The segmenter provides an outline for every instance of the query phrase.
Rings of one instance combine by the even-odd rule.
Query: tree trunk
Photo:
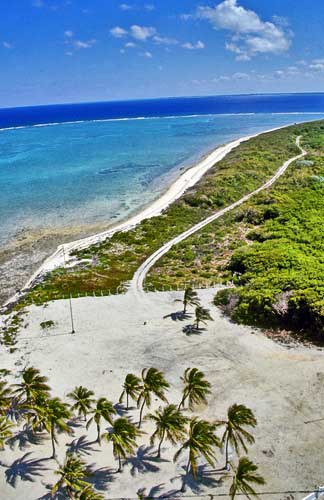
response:
[[[126,397],[126,410],[129,410],[129,395],[127,392]]]
[[[183,479],[182,486],[180,491],[183,493],[186,491],[186,485],[187,477],[189,472],[190,464],[190,452],[189,454],[188,462],[187,464],[184,478]]]
[[[186,314],[186,310],[187,304],[184,300],[184,305],[183,314]]]
[[[160,458],[161,456],[161,446],[164,439],[165,433],[165,431],[163,431],[161,439],[159,443],[157,455],[157,458]]]
[[[196,328],[198,331],[199,327],[199,321],[197,318],[196,323]]]
[[[121,473],[122,469],[121,458],[119,453],[118,456],[118,462],[119,466],[117,472],[117,473]]]
[[[181,410],[181,407],[184,407],[184,404],[187,397],[188,396],[184,393],[182,398],[178,407],[178,410]]]
[[[138,427],[139,428],[141,427],[142,419],[143,411],[145,403],[145,400],[144,400],[141,407],[140,411],[140,415]]]
[[[228,436],[226,440],[225,453],[225,468],[227,471],[228,463],[229,463],[228,456],[229,439]]]
[[[51,428],[51,436],[52,450],[52,454],[51,458],[55,459],[56,458],[55,441],[54,430],[54,426],[52,423]]]
[[[100,446],[101,444],[101,436],[100,429],[100,425],[101,424],[97,423],[97,441],[99,444]]]

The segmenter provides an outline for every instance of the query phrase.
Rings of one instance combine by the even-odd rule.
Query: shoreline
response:
[[[132,229],[144,220],[160,215],[166,208],[182,196],[187,190],[195,185],[205,174],[228,154],[242,143],[259,136],[292,126],[295,123],[290,123],[242,137],[220,146],[205,155],[194,165],[188,168],[161,194],[154,200],[147,205],[141,207],[132,215],[125,220],[122,220],[111,225],[104,231],[66,243],[60,244],[54,252],[46,258],[43,262],[36,270],[22,288],[2,305],[0,309],[5,309],[12,304],[17,302],[34,284],[37,280],[41,279],[44,275],[63,265],[67,262],[72,266],[74,258],[70,255],[72,251],[82,250],[96,244],[100,243],[119,231],[126,232]]]

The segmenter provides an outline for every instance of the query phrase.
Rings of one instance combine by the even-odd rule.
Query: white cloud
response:
[[[144,9],[149,12],[154,11],[155,9],[155,5],[153,4],[146,4],[145,6],[144,4]]]
[[[119,8],[124,11],[132,10],[133,8],[133,6],[125,3],[121,3],[123,4],[120,4]]]
[[[197,50],[205,48],[205,44],[201,41],[200,40],[193,44],[191,42],[187,42],[183,44],[182,43],[182,47],[185,49],[192,50]]]
[[[3,41],[2,44],[4,48],[8,49],[12,49],[13,47],[14,46],[10,43],[6,41]]]
[[[64,33],[65,37],[70,38],[72,38],[74,35],[73,31],[69,30],[66,30]]]
[[[136,46],[136,44],[132,42],[128,42],[125,44],[125,48],[135,48]]]
[[[177,45],[179,42],[175,38],[165,37],[159,35],[155,35],[153,36],[153,40],[156,44],[165,45]]]
[[[132,25],[130,29],[130,33],[132,37],[136,39],[141,41],[145,41],[150,38],[154,36],[156,33],[156,29],[152,27],[138,26],[140,25]]]
[[[126,30],[118,26],[116,26],[110,30],[111,35],[116,38],[120,38],[124,37],[129,33]]]
[[[94,39],[86,41],[77,40],[74,40],[73,42],[73,46],[77,49],[85,49],[90,48],[94,45],[96,44],[96,40]]]
[[[238,60],[248,60],[259,54],[273,53],[276,54],[282,53],[288,50],[291,44],[292,33],[284,25],[282,18],[274,18],[274,22],[263,21],[256,12],[246,9],[238,4],[236,0],[225,0],[214,7],[204,6],[198,7],[197,13],[197,17],[209,21],[215,29],[223,29],[231,32],[231,40],[226,45],[226,49],[235,53]]]
[[[143,53],[143,56],[150,59],[153,57],[152,53],[148,51],[147,51]]]

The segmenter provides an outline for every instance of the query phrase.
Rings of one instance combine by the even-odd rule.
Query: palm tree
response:
[[[157,456],[159,459],[161,455],[161,448],[162,442],[166,439],[174,445],[183,438],[184,438],[186,430],[186,425],[188,420],[174,404],[170,404],[163,408],[159,408],[155,413],[147,415],[146,418],[151,420],[155,423],[156,429],[151,438],[151,444],[154,444],[157,438],[159,441]]]
[[[260,475],[257,472],[258,467],[251,461],[246,457],[242,457],[239,461],[238,465],[233,476],[232,483],[229,492],[229,497],[233,500],[238,493],[245,495],[248,499],[250,496],[254,496],[258,498],[257,494],[251,485],[251,484],[262,485],[266,483],[265,479]]]
[[[75,457],[70,454],[66,454],[65,463],[57,470],[54,473],[60,476],[60,477],[56,484],[52,487],[51,492],[53,497],[57,491],[64,486],[65,486],[68,497],[75,500],[77,494],[82,491],[86,487],[90,484],[85,480],[90,474],[86,468],[86,464],[82,461],[80,457]]]
[[[23,371],[22,376],[22,382],[13,386],[17,388],[14,392],[19,398],[25,397],[25,402],[28,404],[33,402],[36,398],[38,394],[42,394],[47,397],[49,396],[50,388],[46,381],[48,381],[47,377],[40,375],[40,371],[33,367],[29,367]]]
[[[210,314],[209,310],[199,305],[198,305],[195,310],[195,316],[196,324],[196,328],[199,329],[199,324],[202,323],[206,324],[207,321],[213,321],[213,319]]]
[[[71,406],[71,411],[77,411],[79,417],[83,415],[85,422],[87,414],[95,401],[93,398],[94,392],[82,386],[79,386],[66,396],[76,402]]]
[[[96,406],[91,412],[93,415],[87,423],[86,428],[88,429],[92,422],[95,422],[97,429],[97,442],[101,445],[101,428],[100,423],[102,418],[111,424],[113,424],[112,415],[116,415],[116,411],[111,402],[103,397],[97,400]]]
[[[187,399],[188,399],[188,405],[190,410],[193,410],[195,406],[203,403],[206,404],[207,402],[207,396],[211,393],[210,389],[211,385],[205,378],[204,373],[200,371],[196,368],[187,368],[181,378],[184,384],[183,395],[182,399],[179,405],[179,409],[184,406]]]
[[[67,420],[71,417],[71,413],[69,409],[67,404],[62,402],[58,397],[51,399],[47,400],[45,404],[34,408],[35,413],[37,414],[38,424],[41,428],[43,428],[50,434],[52,446],[52,454],[51,458],[55,458],[56,456],[55,444],[57,443],[57,439],[56,432],[64,432],[68,434],[72,434],[72,431],[67,422]]]
[[[115,420],[112,427],[111,431],[104,434],[103,437],[109,442],[113,442],[113,452],[114,456],[118,459],[119,466],[117,472],[121,472],[122,468],[121,458],[126,459],[128,455],[133,454],[136,444],[136,438],[142,434],[127,418],[121,418]]]
[[[183,314],[186,314],[187,307],[188,305],[195,306],[199,306],[200,304],[200,300],[196,291],[194,291],[192,287],[187,287],[184,292],[184,295],[183,300],[177,299],[175,300],[178,302],[182,302],[184,307],[183,312]]]
[[[152,395],[153,394],[163,401],[167,402],[164,391],[169,388],[169,383],[165,380],[164,375],[162,372],[155,368],[151,367],[151,368],[142,370],[142,380],[143,384],[138,398],[137,405],[140,409],[140,415],[138,427],[140,428],[141,426],[143,411],[145,404],[150,408]]]
[[[78,498],[78,500],[104,500],[104,497],[99,493],[95,491],[91,485],[88,485],[83,489]]]
[[[187,479],[190,471],[195,480],[197,476],[198,466],[198,459],[201,455],[212,466],[214,466],[215,458],[214,446],[220,447],[220,439],[215,435],[216,425],[204,420],[198,420],[196,416],[190,420],[189,434],[188,438],[174,456],[174,461],[176,461],[185,450],[188,450],[188,460],[186,470],[181,489],[181,492],[185,492]]]
[[[250,444],[254,444],[254,437],[243,427],[256,427],[257,421],[253,413],[250,409],[243,405],[233,404],[235,405],[230,406],[227,413],[227,421],[217,421],[215,426],[225,426],[225,430],[222,439],[222,447],[225,443],[225,464],[224,469],[227,469],[229,462],[228,453],[229,443],[234,449],[238,455],[241,446],[246,454],[247,452],[247,447],[245,443],[245,439]]]
[[[6,417],[2,416],[0,416],[0,449],[2,450],[4,449],[5,441],[8,439],[12,436],[12,432],[13,424],[9,421],[8,421]]]
[[[141,384],[141,380],[136,375],[129,373],[128,375],[127,373],[123,386],[123,390],[119,399],[119,403],[122,403],[125,395],[126,395],[126,408],[128,411],[129,407],[129,397],[134,400],[137,400],[139,394],[142,387]]]
[[[8,386],[7,382],[1,379],[0,384],[0,415],[6,415],[8,409],[10,408],[11,404],[12,392],[10,386]]]

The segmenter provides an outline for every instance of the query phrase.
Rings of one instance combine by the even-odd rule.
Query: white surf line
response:
[[[71,252],[85,249],[92,245],[99,243],[110,237],[116,232],[121,231],[125,232],[133,228],[144,220],[159,215],[171,204],[182,196],[187,189],[195,185],[207,171],[218,163],[228,154],[242,143],[259,136],[292,126],[295,123],[291,123],[263,131],[247,136],[238,139],[216,149],[204,158],[196,165],[190,168],[186,171],[171,185],[167,191],[156,200],[137,214],[123,222],[103,232],[58,246],[55,252],[47,258],[30,278],[21,290],[8,300],[2,307],[5,308],[19,299],[32,287],[36,280],[40,279],[47,273],[55,269],[64,265],[64,252],[67,263],[72,259]]]
[[[283,175],[291,163],[305,156],[307,153],[300,145],[300,135],[296,140],[296,144],[302,152],[298,155],[289,159],[279,168],[273,177],[257,189],[241,198],[241,199],[222,209],[195,225],[188,230],[179,235],[168,242],[161,247],[154,253],[139,267],[130,283],[129,291],[139,292],[143,292],[143,284],[148,272],[159,259],[165,254],[175,245],[181,242],[201,229],[230,211],[234,209],[257,194],[273,185],[279,177]]]

